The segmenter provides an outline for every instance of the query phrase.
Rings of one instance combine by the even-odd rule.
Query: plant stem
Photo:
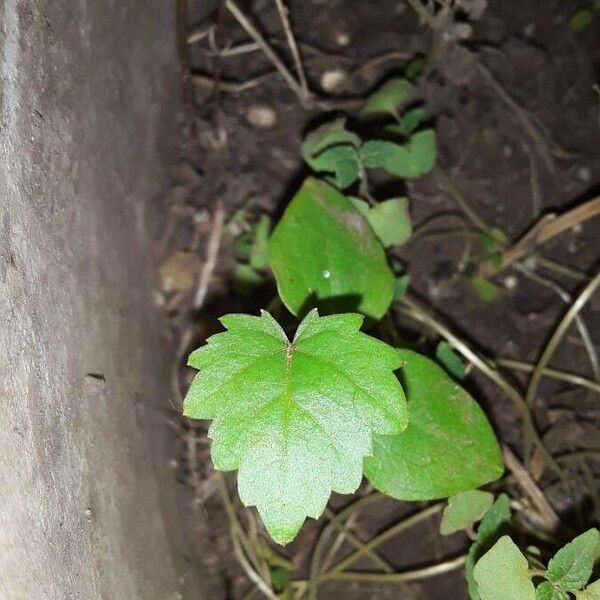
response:
[[[348,557],[336,565],[327,573],[321,577],[322,580],[331,579],[332,574],[339,573],[353,564],[363,556],[367,550],[375,548],[387,540],[393,537],[417,524],[442,510],[444,503],[438,503],[423,510],[404,519],[395,525],[389,528],[365,543],[363,547],[358,549]]]
[[[406,583],[449,572],[458,568],[464,565],[466,560],[466,555],[462,555],[453,559],[425,567],[404,572],[388,574],[384,574],[361,572],[338,572],[327,575],[323,579],[341,581],[351,581],[375,583]]]
[[[487,231],[489,228],[485,222],[480,218],[470,206],[462,194],[458,190],[445,171],[439,165],[435,165],[433,169],[434,174],[440,183],[449,193],[465,215],[478,230],[483,231]]]
[[[572,322],[600,284],[600,271],[589,283],[588,283],[567,312],[552,335],[543,352],[534,370],[526,393],[525,400],[527,407],[532,406],[537,394],[537,390],[545,369],[564,335]]]

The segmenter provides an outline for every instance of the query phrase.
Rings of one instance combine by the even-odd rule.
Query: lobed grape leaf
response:
[[[292,341],[270,314],[263,311],[260,317],[238,314],[226,315],[220,319],[227,330],[209,338],[208,343],[189,355],[189,365],[199,370],[184,400],[184,415],[197,419],[214,419],[209,430],[212,460],[216,468],[223,471],[238,470],[239,496],[246,505],[255,505],[270,535],[279,543],[286,543],[294,538],[307,516],[317,518],[323,512],[331,492],[351,493],[360,485],[364,457],[372,452],[372,434],[400,434],[407,426],[407,406],[402,388],[393,372],[402,362],[396,349],[359,331],[364,317],[357,314],[342,314],[320,317],[314,309],[302,320]]]

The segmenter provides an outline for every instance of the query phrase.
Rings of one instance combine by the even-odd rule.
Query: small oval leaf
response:
[[[401,436],[375,436],[373,456],[365,459],[365,474],[374,487],[384,493],[400,500],[426,500],[451,496],[462,491],[473,489],[500,477],[503,472],[503,464],[499,446],[486,416],[476,402],[434,362],[415,352],[402,349],[398,353],[405,362],[399,374],[409,401],[409,426]]]

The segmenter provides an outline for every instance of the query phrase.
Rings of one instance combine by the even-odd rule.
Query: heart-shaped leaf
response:
[[[403,178],[417,178],[430,171],[435,163],[436,153],[436,140],[434,131],[429,129],[418,132],[411,136],[406,144],[402,145],[391,141],[383,140],[371,140],[364,143],[360,149],[360,157],[365,168],[380,168],[395,176]]]
[[[393,78],[384,83],[382,86],[368,97],[362,110],[363,114],[371,114],[388,112],[395,115],[398,109],[407,99],[412,89],[410,82],[406,79],[402,78]]]
[[[373,456],[365,459],[365,474],[377,490],[400,500],[425,500],[446,497],[481,486],[500,477],[503,471],[503,463],[498,443],[486,417],[476,402],[434,362],[415,352],[403,349],[398,352],[405,363],[399,374],[409,402],[409,426],[401,436],[375,437]]]
[[[483,517],[492,505],[493,501],[493,495],[489,492],[478,490],[469,490],[450,497],[447,505],[444,510],[440,526],[440,531],[442,535],[448,535],[452,533],[466,529]]]
[[[294,538],[307,516],[319,518],[332,491],[352,493],[361,482],[363,458],[372,452],[372,434],[399,434],[407,425],[407,409],[403,391],[393,372],[402,362],[395,349],[359,331],[364,317],[357,314],[344,314],[322,317],[312,310],[301,323],[292,341],[269,313],[263,311],[260,317],[245,315],[228,315],[220,319],[227,331],[210,337],[207,344],[190,354],[189,365],[199,370],[184,400],[184,415],[198,419],[214,419],[209,431],[212,441],[211,455],[216,468],[225,471],[238,469],[239,498],[247,505],[256,505],[268,531],[277,542],[286,543]]]
[[[388,265],[384,250],[365,218],[346,197],[334,188],[319,180],[308,178],[285,211],[269,242],[269,260],[275,276],[279,293],[284,303],[293,314],[301,315],[311,308],[318,307],[321,313],[348,312],[360,312],[373,319],[380,319],[391,303],[394,284],[393,275]]]

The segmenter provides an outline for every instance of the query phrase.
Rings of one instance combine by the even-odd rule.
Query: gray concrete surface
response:
[[[156,414],[166,401],[165,351],[160,320],[152,307],[153,266],[145,224],[147,207],[167,185],[167,170],[175,142],[177,81],[172,2],[103,0],[0,0],[0,600],[146,600],[179,598],[181,569],[179,541],[171,494],[174,485],[167,471],[169,442]]]

